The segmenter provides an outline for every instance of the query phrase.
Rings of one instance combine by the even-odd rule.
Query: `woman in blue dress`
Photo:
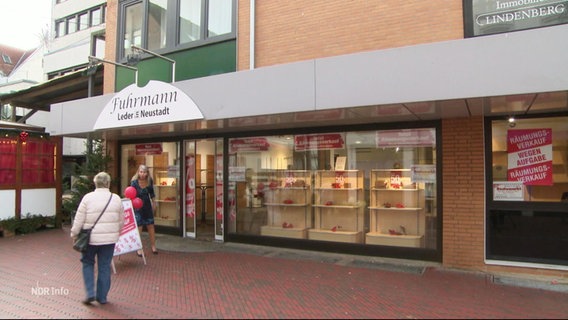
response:
[[[155,244],[154,212],[156,208],[155,196],[153,180],[146,165],[140,165],[136,174],[131,178],[131,186],[135,188],[137,192],[137,197],[143,201],[142,207],[134,210],[137,224],[139,229],[140,235],[145,225],[150,239],[151,249],[154,254],[158,254]],[[138,250],[137,255],[142,258],[142,250]]]

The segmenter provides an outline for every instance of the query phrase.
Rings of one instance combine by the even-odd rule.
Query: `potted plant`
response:
[[[0,220],[0,228],[2,229],[2,233],[3,237],[11,237],[15,235],[17,229],[18,229],[20,221],[14,217],[11,217],[6,219]]]

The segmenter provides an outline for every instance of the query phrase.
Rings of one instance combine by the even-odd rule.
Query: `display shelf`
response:
[[[259,189],[264,195],[264,204],[267,209],[267,224],[261,227],[261,235],[294,238],[306,238],[308,229],[312,227],[311,199],[311,172],[303,170],[280,170],[274,172],[267,182],[261,184]]]
[[[363,242],[364,218],[363,173],[360,170],[345,170],[343,171],[317,171],[315,175],[314,198],[314,228],[308,231],[308,238],[312,240],[332,241],[339,242],[359,243]]]
[[[157,206],[154,218],[155,225],[172,226],[174,227],[179,226],[178,212],[178,192],[177,179],[174,177],[169,177],[167,168],[155,168],[154,172],[155,178],[155,191],[156,195],[155,199]]]
[[[376,169],[371,171],[370,203],[369,209],[370,218],[370,230],[366,235],[365,240],[366,244],[408,247],[420,247],[424,246],[425,222],[425,209],[426,201],[424,189],[424,183],[413,183],[410,176],[410,169],[390,169],[382,170]],[[429,195],[430,207],[435,206],[435,196],[430,191]]]

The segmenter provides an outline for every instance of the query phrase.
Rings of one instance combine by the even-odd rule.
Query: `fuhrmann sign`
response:
[[[180,90],[170,84],[158,81],[151,81],[144,87],[140,88],[136,84],[132,84],[116,94],[105,106],[103,110],[99,115],[93,129],[95,130],[115,128],[182,121],[201,119],[204,118],[200,110],[190,97]]]
[[[464,0],[464,12],[466,37],[469,37],[492,34],[515,31],[568,23],[568,0]]]

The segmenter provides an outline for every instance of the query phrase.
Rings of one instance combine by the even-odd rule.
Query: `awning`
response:
[[[276,65],[179,81],[171,84],[189,97],[201,112],[204,118],[190,121],[161,121],[112,127],[96,130],[95,125],[103,109],[117,93],[52,105],[48,132],[52,135],[84,137],[93,134],[118,139],[167,137],[173,135],[231,132],[253,130],[302,128],[334,125],[428,121],[476,116],[500,116],[504,117],[563,112],[568,112],[568,65],[566,61],[568,25],[533,30],[357,53]],[[133,113],[143,110],[148,114],[152,111],[149,106],[131,105],[126,112]],[[148,95],[147,88],[140,87],[141,96]],[[544,56],[547,65],[554,68],[543,67]]]
[[[50,104],[59,103],[88,97],[89,77],[86,73],[86,69],[82,69],[31,87],[16,92],[3,94],[0,95],[0,105],[5,104],[9,104],[16,107],[20,107],[40,111],[50,111]],[[91,96],[101,95],[103,91],[103,64],[97,65],[96,73],[92,76],[93,80],[93,89]]]

